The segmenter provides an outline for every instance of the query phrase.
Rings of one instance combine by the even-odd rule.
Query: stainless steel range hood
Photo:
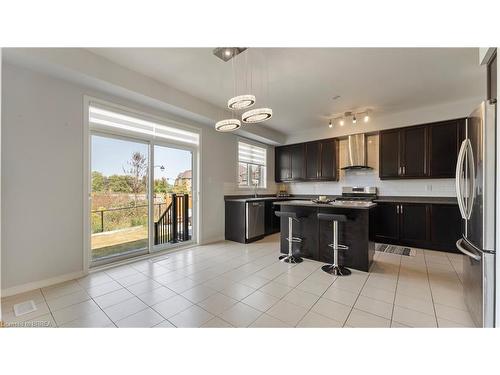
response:
[[[357,169],[373,169],[367,165],[367,159],[366,138],[365,134],[348,135],[345,159],[346,161],[346,166],[340,168],[344,170]]]

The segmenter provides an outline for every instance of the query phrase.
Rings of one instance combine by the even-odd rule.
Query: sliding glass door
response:
[[[90,212],[91,248],[91,266],[100,265],[151,252],[163,250],[193,239],[193,159],[194,150],[177,146],[137,140],[132,138],[94,133],[91,136],[91,208]]]
[[[92,135],[91,140],[91,231],[91,264],[100,264],[135,255],[147,253],[149,249],[149,185],[149,147],[147,143],[128,139],[97,135]]]
[[[161,145],[154,145],[153,152],[154,165],[153,172],[153,216],[154,220],[153,231],[153,250],[160,250],[172,244],[191,240],[192,236],[193,202],[192,198],[193,180],[193,154],[190,150]]]

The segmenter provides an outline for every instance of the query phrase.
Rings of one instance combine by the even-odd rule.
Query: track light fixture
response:
[[[343,115],[330,119],[328,125],[331,129],[336,122],[341,126],[345,126],[345,121],[349,119],[351,120],[352,124],[356,124],[358,119],[358,116],[363,116],[363,121],[366,123],[370,121],[370,116],[371,110],[367,110],[360,112],[356,112],[348,111],[343,114]]]

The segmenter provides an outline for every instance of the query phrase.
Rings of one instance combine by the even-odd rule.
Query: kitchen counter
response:
[[[337,202],[333,204],[320,204],[310,201],[291,200],[280,202],[275,202],[274,206],[279,206],[281,212],[295,212],[300,217],[299,221],[292,221],[293,236],[301,238],[302,242],[293,244],[293,252],[302,257],[328,263],[333,263],[333,252],[329,244],[333,243],[332,222],[318,220],[317,213],[340,214],[347,216],[347,221],[339,223],[339,243],[349,246],[349,250],[339,253],[342,263],[346,267],[368,272],[373,259],[375,248],[373,232],[375,217],[375,211],[376,204],[369,202]],[[288,219],[280,218],[280,252],[288,254]]]
[[[418,203],[427,204],[425,203],[432,204],[458,204],[456,197],[434,197],[412,196],[380,196],[373,202],[378,203]]]
[[[253,197],[233,198],[226,198],[225,201],[240,202],[265,201],[272,200],[285,200],[296,199],[298,198],[284,197],[275,197],[277,196],[272,197],[266,196],[262,196],[264,197],[256,197],[258,198]]]
[[[426,204],[424,203],[433,204],[458,204],[456,197],[442,197],[420,196],[380,196],[374,200],[374,203],[419,203]],[[268,200],[285,201],[297,201],[295,200],[308,201],[319,198],[317,195],[294,195],[289,197],[261,196],[256,198],[252,196],[225,196],[225,201],[247,202],[248,201],[264,201]],[[334,199],[341,196],[337,195],[327,195],[327,199]]]
[[[369,209],[375,207],[376,203],[364,201],[336,201],[328,203],[317,203],[310,200],[298,200],[294,199],[290,200],[278,202],[274,202],[275,205],[279,205],[284,206],[288,205],[291,206],[299,206],[310,207],[333,208],[356,209]]]

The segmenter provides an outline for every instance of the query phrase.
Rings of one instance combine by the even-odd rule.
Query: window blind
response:
[[[143,138],[153,139],[158,138],[170,140],[182,143],[199,145],[199,134],[174,127],[164,125],[128,114],[104,108],[94,104],[89,105],[89,124],[92,129],[116,132],[137,135]]]
[[[242,142],[238,142],[238,156],[239,162],[254,164],[264,166],[266,165],[266,149],[261,147]]]

